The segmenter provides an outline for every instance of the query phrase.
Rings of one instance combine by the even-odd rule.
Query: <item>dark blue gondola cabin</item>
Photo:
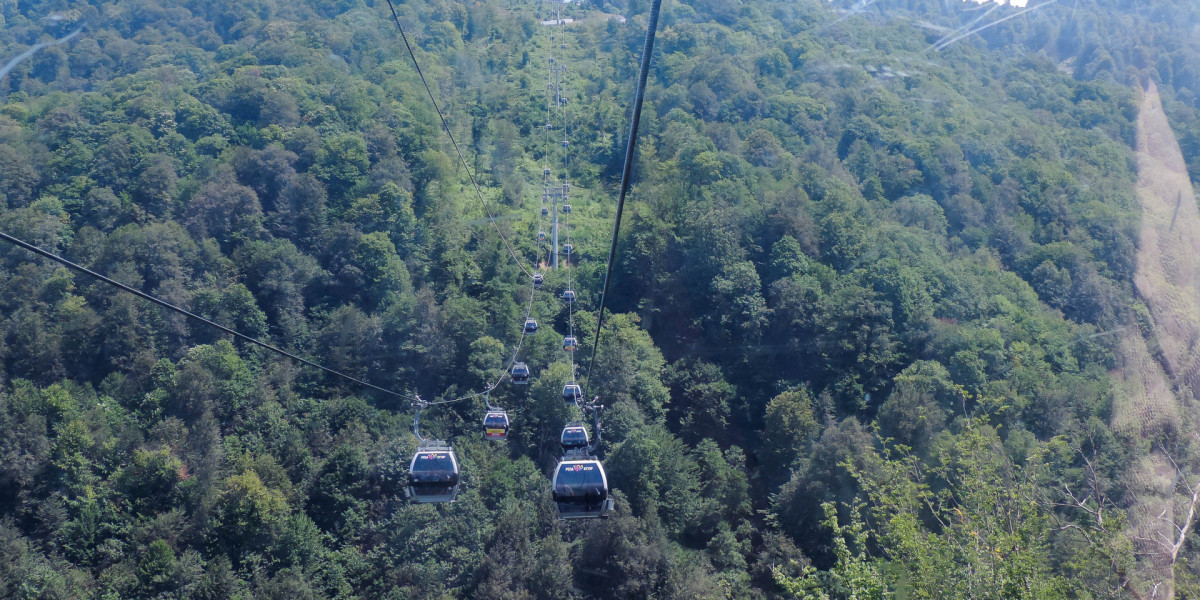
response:
[[[523,362],[516,362],[511,369],[511,378],[513,383],[519,385],[527,385],[530,377],[530,368]]]
[[[409,483],[407,491],[408,496],[418,503],[439,503],[453,501],[459,488],[460,480],[459,466],[453,449],[444,443],[434,442],[422,444],[415,454],[410,464]]]
[[[552,497],[557,506],[560,518],[567,519],[607,517],[613,510],[614,506],[613,500],[609,495],[606,474],[600,460],[587,455],[574,458],[567,458],[558,463],[552,482]]]
[[[538,329],[538,325],[535,319],[530,318],[525,321],[523,328],[523,334],[530,335],[536,333]]]
[[[589,435],[585,427],[581,424],[575,423],[571,423],[564,427],[560,436],[560,444],[564,450],[586,448],[590,443]]]
[[[579,385],[575,384],[568,384],[563,387],[562,396],[564,401],[574,403],[582,400],[582,391]]]

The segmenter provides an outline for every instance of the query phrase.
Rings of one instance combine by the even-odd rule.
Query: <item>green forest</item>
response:
[[[650,0],[396,0],[397,21],[382,0],[0,0],[0,65],[44,43],[0,78],[0,230],[251,337],[401,395],[384,394],[294,362],[13,246],[0,242],[0,598],[712,599],[806,600],[1200,598],[1200,544],[1191,528],[1200,471],[1200,417],[1182,417],[1155,429],[1121,427],[1121,341],[1129,331],[1161,357],[1154,308],[1139,295],[1138,115],[1145,85],[1156,84],[1192,181],[1200,183],[1200,5],[1191,0],[1031,0],[1032,10],[948,0],[665,0],[657,33],[632,178],[602,330],[594,337]],[[603,406],[600,452],[617,510],[606,519],[560,521],[550,491],[563,425],[583,417],[559,392],[576,375]],[[463,485],[454,503],[416,504],[406,497],[416,396],[437,403],[420,412],[421,433],[454,444]],[[538,239],[545,164],[571,183],[570,269],[543,269],[546,284],[534,292],[523,266],[547,260]],[[1169,490],[1183,498],[1166,563],[1135,517],[1139,471],[1152,456],[1170,459]],[[507,441],[484,440],[482,390],[504,375],[520,339],[530,385],[500,384],[489,395],[513,420]],[[549,55],[560,63],[567,129],[546,133]],[[1171,372],[1171,393],[1200,415],[1187,372]],[[400,23],[454,138],[452,143],[399,35]],[[561,347],[570,322],[580,342],[573,361]],[[526,311],[542,325],[537,335],[521,336]],[[571,161],[552,143],[569,136]],[[571,24],[547,28],[557,9]]]

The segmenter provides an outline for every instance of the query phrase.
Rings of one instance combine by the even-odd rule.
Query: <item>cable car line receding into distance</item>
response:
[[[603,435],[598,413],[603,407],[595,400],[585,403],[582,388],[578,385],[574,352],[578,346],[575,329],[574,312],[576,295],[572,271],[573,246],[568,215],[572,213],[570,206],[570,125],[564,86],[565,65],[555,66],[553,55],[555,45],[551,42],[549,63],[553,82],[547,85],[547,158],[556,151],[557,137],[551,134],[550,115],[556,107],[562,123],[562,157],[563,171],[560,191],[555,196],[553,248],[555,269],[558,265],[559,222],[565,232],[566,242],[561,248],[565,253],[564,269],[567,275],[567,287],[560,297],[567,302],[569,330],[563,340],[563,350],[567,355],[571,376],[563,387],[562,397],[565,402],[578,408],[585,414],[591,412],[596,434],[595,441],[590,440],[583,422],[568,422],[558,439],[564,454],[556,461],[551,481],[551,495],[561,519],[585,519],[606,517],[615,510],[603,464],[596,452]],[[563,37],[558,48],[566,50],[566,29],[560,6],[555,6],[554,17]],[[564,202],[560,213],[557,206],[558,197]],[[549,180],[544,180],[545,194],[549,192]],[[554,34],[551,28],[550,40],[554,42]]]
[[[469,165],[459,147],[421,69],[391,0],[387,0],[393,19],[416,71],[465,170],[483,210],[519,269],[530,278],[530,293],[524,326],[508,365],[496,381],[479,392],[452,399],[428,402],[413,394],[415,413],[412,430],[421,443],[411,462],[408,495],[418,502],[448,502],[454,499],[460,484],[459,465],[452,447],[440,441],[426,441],[418,432],[421,408],[485,396],[489,411],[484,420],[485,429],[490,423],[507,435],[509,422],[505,411],[491,405],[490,394],[517,365],[525,366],[517,360],[526,335],[537,331],[532,312],[537,285],[535,272],[524,264],[497,223]],[[557,465],[552,485],[562,518],[606,515],[613,507],[602,465],[594,453],[595,444],[571,450]],[[115,287],[267,350],[361,386],[395,397],[410,398],[405,394],[375,385],[297,355],[212,321],[0,231],[1,239]],[[650,59],[662,1],[653,0],[635,95],[634,110],[626,152],[617,209],[586,383],[590,383],[611,278],[624,203],[628,190]],[[565,349],[571,362],[571,381],[564,388],[564,399],[572,400],[585,411],[591,410],[596,423],[596,445],[601,439],[598,411],[602,408],[594,403],[582,404],[583,390],[575,381],[574,343]],[[568,302],[571,329],[569,339],[574,339],[573,315],[575,295],[570,275],[571,253],[567,252],[568,287],[561,297]],[[553,105],[559,108],[565,135],[569,134],[564,99],[560,87],[555,85]],[[564,477],[593,469],[598,472],[573,483],[561,481]],[[567,195],[569,184],[565,169],[562,193],[565,215],[570,213]],[[568,165],[569,142],[563,139],[564,166]],[[576,494],[578,486],[587,487],[585,496],[563,500]],[[540,243],[533,268],[539,264],[541,253]],[[557,74],[567,71],[564,66],[553,70]],[[553,253],[557,256],[557,238],[555,234]],[[567,247],[570,248],[570,233],[567,227]],[[566,514],[577,510],[585,514]],[[545,183],[548,188],[548,166]]]
[[[564,453],[556,463],[551,482],[551,494],[561,519],[600,518],[608,516],[615,508],[604,467],[596,452],[603,436],[598,413],[603,407],[595,400],[585,403],[583,389],[577,382],[574,352],[578,346],[574,329],[575,292],[571,272],[573,252],[567,215],[572,213],[569,197],[569,127],[561,74],[566,72],[565,65],[556,67],[551,43],[549,61],[553,80],[547,83],[547,159],[556,147],[550,116],[556,106],[562,119],[563,176],[561,196],[563,203],[561,213],[555,203],[552,244],[554,256],[553,267],[557,269],[559,220],[566,231],[565,262],[568,284],[561,297],[568,302],[569,330],[563,341],[563,350],[567,355],[570,367],[570,380],[563,386],[562,396],[564,401],[592,414],[596,436],[594,442],[588,439],[586,428],[580,423],[567,423],[559,438]],[[635,148],[654,38],[662,0],[654,0],[652,7],[635,95],[634,109],[609,253],[587,381],[591,381],[602,323],[606,298],[614,263],[621,218],[630,180],[633,154]],[[550,170],[548,166],[543,169],[544,200],[549,194],[549,180]],[[566,23],[561,16],[560,7],[555,7],[556,22],[560,27]],[[541,215],[546,216],[546,209],[543,205]],[[565,37],[560,46],[566,48]]]
[[[528,276],[532,277],[533,273],[520,259],[508,239],[500,228],[489,208],[475,177],[457,143],[441,109],[435,98],[413,51],[395,8],[391,0],[386,0],[404,45],[414,65],[416,71],[426,91],[446,133],[471,182],[475,192],[485,213],[504,243],[510,255],[522,271]]]
[[[529,297],[529,303],[526,309],[526,325],[522,329],[521,335],[517,337],[516,347],[512,351],[512,357],[502,371],[494,383],[489,384],[484,391],[471,395],[446,401],[430,402],[419,401],[418,408],[435,404],[446,404],[459,401],[471,397],[483,396],[487,399],[488,409],[492,409],[491,402],[491,393],[517,365],[517,356],[521,354],[521,348],[527,335],[530,334],[528,323],[532,320],[534,294],[539,286],[539,275],[535,268],[539,261],[535,258],[533,268],[528,268],[517,254],[508,238],[500,228],[496,218],[490,209],[473,171],[467,161],[454,137],[454,132],[450,131],[450,125],[438,104],[437,98],[433,96],[433,91],[425,77],[425,72],[421,70],[421,65],[413,51],[413,46],[408,41],[408,35],[404,31],[404,27],[400,22],[400,15],[396,11],[396,6],[389,0],[388,5],[392,20],[408,53],[408,58],[412,60],[414,69],[420,78],[426,92],[442,126],[463,167],[479,201],[480,206],[502,241],[512,260],[530,280]],[[504,421],[508,423],[508,413],[504,412]],[[532,328],[536,332],[536,321]],[[485,414],[485,434],[487,417]],[[539,248],[538,257],[541,253]]]
[[[557,110],[562,134],[562,179],[555,192],[553,235],[553,266],[556,270],[559,265],[559,228],[560,221],[566,238],[563,249],[572,248],[570,223],[567,214],[571,213],[569,208],[570,172],[570,146],[568,142],[571,130],[564,92],[567,71],[565,64],[556,65],[554,57],[555,47],[555,27],[549,29],[550,43],[548,47],[547,124],[553,120],[553,113]],[[563,384],[563,399],[578,405],[583,397],[577,382],[577,370],[574,353],[577,347],[574,317],[574,302],[567,302],[568,315],[568,334],[564,336],[563,349],[567,354],[569,369],[569,380]],[[559,47],[565,51],[567,32],[560,5],[553,9],[554,21],[561,36]],[[558,147],[557,142],[560,136],[547,126],[546,131],[546,158],[550,158]],[[571,291],[570,298],[574,297],[574,284],[570,252],[568,250],[563,266],[567,276],[567,291]],[[544,197],[549,196],[551,181],[544,177]],[[561,213],[557,208],[559,197],[564,204]]]
[[[525,335],[520,335],[512,359],[495,382],[491,383],[482,391],[440,401],[424,401],[417,397],[378,386],[304,358],[215,322],[135,288],[121,283],[90,269],[0,231],[0,239],[57,262],[67,267],[192,319],[304,365],[317,369],[355,384],[393,397],[411,399],[418,407],[452,403],[480,397],[487,397],[499,384],[517,362],[516,357],[521,348]],[[457,143],[440,108],[435,99],[416,58],[392,2],[388,0],[389,7],[406,49],[438,115],[444,129],[470,180],[487,218],[501,238],[518,268],[531,278],[530,300],[527,309],[527,321],[532,310],[534,289],[533,272],[521,261],[497,223],[499,219],[489,209],[476,180]],[[62,40],[66,40],[77,35],[77,30]]]

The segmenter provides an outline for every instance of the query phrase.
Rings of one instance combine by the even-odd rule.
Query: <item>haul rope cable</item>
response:
[[[547,108],[547,126],[552,125],[554,109],[557,109],[562,131],[561,136],[555,135],[550,127],[546,127],[546,141],[545,158],[547,163],[557,151],[556,138],[561,137],[563,142],[567,142],[569,138],[568,113],[563,103],[565,82],[565,64],[554,59],[555,45],[555,27],[548,27],[550,43],[548,47]],[[564,145],[562,150],[563,164],[563,180],[556,193],[562,197],[564,204],[568,203],[569,175],[569,145]],[[556,6],[553,10],[553,22],[558,26],[559,44],[565,49],[566,33],[565,20]],[[571,238],[569,220],[565,213],[561,216],[556,212],[554,219],[562,222],[561,226],[565,231],[567,245],[571,245]],[[570,384],[577,385],[577,375],[574,360],[574,352],[565,349],[568,357],[570,372]],[[572,251],[565,256],[565,268],[568,280],[566,289],[573,290],[573,280],[571,268],[571,256],[574,252],[572,245]],[[575,331],[573,316],[574,299],[568,302],[568,337],[575,338]],[[544,199],[550,195],[550,177],[545,175],[543,183]]]
[[[536,287],[532,282],[534,272],[526,266],[515,251],[510,241],[500,228],[484,197],[473,172],[455,139],[446,119],[434,96],[416,57],[392,0],[387,0],[387,3],[406,50],[438,116],[443,128],[468,176],[485,213],[503,242],[507,250],[520,270],[531,279],[530,296],[526,312],[526,321],[531,317],[534,300],[534,292]],[[522,332],[512,356],[502,374],[482,392],[478,392],[455,399],[439,401],[420,401],[425,405],[444,404],[477,397],[487,394],[498,386],[509,373],[522,347],[526,335]]]
[[[395,8],[391,0],[386,0],[404,45],[418,75],[426,91],[446,133],[453,147],[469,178],[484,211],[500,236],[510,255],[519,267],[527,276],[532,277],[533,273],[522,262],[508,239],[500,228],[491,212],[478,184],[474,173],[467,162],[452,133],[447,121],[434,96],[410,44],[406,33],[401,23]]]
[[[467,395],[446,400],[430,401],[421,400],[422,405],[428,406],[453,403],[482,396],[486,398],[490,406],[490,392],[499,386],[509,374],[523,346],[523,342],[527,336],[523,330],[525,321],[522,321],[522,331],[509,361],[497,379],[486,386],[483,391],[471,393]],[[525,320],[531,318],[534,300],[534,285],[531,281],[530,298],[526,307]],[[537,257],[540,259],[540,250]]]
[[[556,101],[559,106],[563,132],[562,136],[565,143],[570,139],[569,111],[563,100],[564,96],[562,90],[565,85],[565,64],[562,76],[559,80],[562,85],[556,85],[555,95]],[[564,214],[563,221],[563,227],[566,233],[566,245],[572,249],[565,255],[565,268],[568,280],[567,289],[574,290],[571,259],[575,251],[572,241],[569,219]],[[563,179],[562,192],[566,203],[570,181],[570,146],[566,144],[563,148]],[[567,351],[570,370],[570,382],[573,386],[578,384],[577,379],[576,365],[574,361],[575,351]],[[573,311],[574,307],[574,299],[568,303],[568,316],[569,336],[575,338],[575,328]],[[561,48],[565,49],[566,43],[566,28],[564,19],[559,18],[558,22]]]
[[[584,388],[585,392],[591,382],[594,365],[605,308],[606,299],[614,264],[621,221],[626,195],[629,187],[635,147],[637,139],[641,113],[649,67],[662,0],[653,0],[641,60],[628,141],[625,155],[617,207],[605,276],[599,306],[598,318],[593,341],[589,366]]]
[[[49,259],[108,284],[135,295],[248,342],[286,357],[302,364],[316,368],[364,387],[396,397],[408,398],[408,395],[380,387],[288,352],[282,349],[224,326],[103,275],[43,249],[0,231],[0,238],[24,249]]]

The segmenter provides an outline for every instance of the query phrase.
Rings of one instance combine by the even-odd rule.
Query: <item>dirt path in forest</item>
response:
[[[1137,126],[1137,197],[1142,208],[1135,277],[1136,292],[1150,310],[1150,332],[1129,326],[1118,347],[1119,371],[1114,397],[1113,428],[1137,437],[1155,438],[1164,433],[1195,433],[1198,413],[1194,390],[1200,390],[1200,366],[1197,342],[1200,338],[1200,213],[1181,151],[1166,117],[1156,86],[1151,82],[1143,95]],[[1141,555],[1133,587],[1143,598],[1170,599],[1174,597],[1172,547],[1178,535],[1175,529],[1176,515],[1186,515],[1190,498],[1178,494],[1178,475],[1170,456],[1158,447],[1130,470],[1129,533]]]

